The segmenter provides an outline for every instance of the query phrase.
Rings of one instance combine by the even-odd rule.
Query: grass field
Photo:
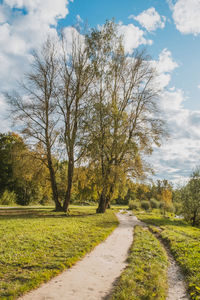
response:
[[[43,282],[48,280],[63,270],[72,266],[75,262],[81,258],[95,246],[106,238],[118,224],[117,220],[112,210],[108,210],[105,214],[95,214],[95,207],[72,207],[68,216],[62,213],[54,213],[51,208],[30,207],[25,209],[5,208],[0,210],[0,238],[1,242],[0,247],[0,299],[14,299],[18,296],[38,286]]]
[[[184,273],[186,278],[191,299],[200,300],[200,229],[193,227],[182,221],[163,217],[155,214],[139,213],[137,215],[139,219],[149,224],[158,226],[163,230],[159,233],[162,238],[168,245],[176,260],[181,267]]]
[[[110,300],[144,300],[142,299],[154,300],[152,299],[162,300],[166,299],[167,289],[167,269],[168,263],[166,253],[165,251],[159,242],[149,230],[141,227],[136,225],[133,244],[130,250],[128,261],[128,266],[122,274],[112,295]]]

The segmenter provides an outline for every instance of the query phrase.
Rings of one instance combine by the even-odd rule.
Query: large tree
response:
[[[102,187],[99,204],[97,212],[104,213],[113,195],[116,184],[122,173],[127,173],[131,176],[141,175],[144,170],[144,165],[143,156],[146,154],[151,154],[153,145],[159,145],[160,139],[163,134],[163,123],[159,117],[159,111],[156,104],[157,92],[153,83],[155,74],[150,61],[144,52],[136,52],[132,55],[126,55],[123,45],[123,38],[118,35],[118,27],[112,22],[107,22],[102,28],[93,30],[90,34],[87,39],[90,51],[90,58],[93,64],[95,71],[95,78],[91,92],[91,104],[85,122],[88,132],[87,139],[87,147],[88,159],[94,161],[101,171],[101,187]]]
[[[21,128],[21,132],[28,138],[30,143],[36,143],[40,142],[44,151],[42,155],[43,162],[48,166],[54,203],[56,211],[63,210],[58,196],[58,189],[56,179],[54,161],[53,157],[54,149],[56,145],[59,131],[58,130],[58,125],[59,117],[56,113],[57,105],[57,95],[58,91],[57,87],[58,83],[58,69],[59,65],[58,63],[56,45],[52,40],[47,39],[40,50],[33,52],[33,61],[31,67],[31,71],[25,75],[24,81],[20,85],[20,89],[19,93],[15,92],[11,95],[10,93],[6,95],[11,105],[12,116],[18,121]]]
[[[44,151],[43,158],[43,162],[47,164],[49,170],[53,197],[57,211],[63,210],[67,212],[71,197],[72,183],[73,179],[75,162],[78,161],[82,153],[82,149],[80,141],[82,128],[81,123],[84,110],[88,103],[87,95],[92,81],[94,72],[91,66],[88,56],[88,49],[84,41],[84,37],[79,34],[76,29],[71,29],[71,33],[66,36],[64,30],[60,40],[54,41],[48,38],[40,51],[34,52],[33,57],[33,63],[31,67],[31,71],[25,76],[25,80],[21,86],[20,94],[6,95],[11,104],[13,116],[19,121],[21,121],[22,133],[28,137],[30,142],[36,143],[40,142]],[[62,153],[62,158],[66,159],[67,173],[65,185],[65,196],[60,199],[58,183],[56,177],[56,168],[57,170],[55,155],[56,151]],[[20,96],[23,90],[25,95]]]
[[[88,54],[88,49],[85,43],[84,38],[76,29],[72,29],[71,36],[71,45],[68,44],[68,38],[64,33],[62,36],[62,47],[59,72],[60,77],[59,84],[58,105],[61,116],[61,121],[63,125],[62,138],[65,144],[68,164],[67,173],[66,193],[65,194],[63,208],[66,213],[71,199],[71,194],[75,163],[79,160],[82,155],[82,149],[80,141],[82,136],[82,122],[84,111],[88,104],[88,95],[90,86],[94,76],[94,72],[91,66]]]

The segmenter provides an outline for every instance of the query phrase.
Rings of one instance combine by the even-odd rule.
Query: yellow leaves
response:
[[[162,199],[165,204],[165,205],[170,206],[172,202],[172,191],[168,189],[163,189],[162,192]]]

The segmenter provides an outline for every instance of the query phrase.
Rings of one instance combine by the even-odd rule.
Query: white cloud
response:
[[[186,34],[192,34],[196,35],[200,34],[200,1],[198,0],[179,0],[174,4],[173,5],[172,1],[167,1],[170,3],[170,7],[173,13],[173,17],[176,27],[181,33]]]
[[[56,25],[57,21],[57,19],[64,18],[68,13],[67,5],[68,1],[64,0],[56,0],[58,1],[52,0],[4,0],[4,3],[8,5],[12,10],[12,8],[25,9],[28,13],[30,15],[37,15],[40,19],[42,21],[52,25]]]
[[[162,117],[166,122],[166,129],[170,136],[160,148],[155,148],[153,154],[149,159],[149,161],[152,165],[156,174],[155,179],[161,178],[165,178],[172,181],[176,184],[187,180],[195,166],[200,164],[199,152],[200,150],[200,111],[194,111],[184,108],[184,102],[189,100],[183,90],[172,87],[168,88],[171,78],[171,73],[179,66],[174,60],[170,51],[166,49],[163,49],[159,56],[158,60],[152,62],[153,66],[156,68],[157,72],[156,86],[159,86],[161,90],[159,105],[162,112]]]
[[[0,24],[6,22],[6,17],[3,9],[1,5],[0,7]]]
[[[153,6],[152,8],[147,9],[137,16],[133,16],[132,14],[129,18],[132,18],[139,22],[143,28],[144,27],[148,32],[154,31],[158,28],[163,28],[165,27],[166,17],[164,16],[160,16]]]
[[[152,61],[152,64],[155,69],[157,73],[157,75],[155,81],[155,85],[161,90],[162,90],[166,87],[167,87],[170,82],[171,78],[171,74],[178,66],[178,64],[173,60],[171,52],[167,49],[166,48],[162,50],[157,61]]]
[[[174,111],[177,113],[178,112],[183,108],[183,105],[182,105],[184,101],[184,94],[182,90],[180,89],[176,89],[173,91],[169,91],[167,90],[163,91],[161,98],[161,105],[163,110],[168,111],[168,113]]]
[[[162,51],[159,55],[159,59],[157,67],[157,69],[160,73],[163,72],[171,72],[176,68],[178,67],[178,64],[173,60],[171,52],[167,49],[166,48],[162,50]]]
[[[5,132],[10,130],[10,120],[9,122],[7,111],[8,113],[8,107],[3,96],[3,95],[0,94],[0,112],[1,110],[0,118],[1,132]]]
[[[79,46],[83,47],[84,49],[85,45],[85,40],[84,35],[81,35],[74,27],[68,26],[69,27],[65,27],[63,31],[66,38],[65,40],[66,40],[65,48],[67,53],[71,53],[72,45],[73,42],[75,42],[79,44]]]
[[[4,101],[1,93],[6,90],[10,90],[14,88],[16,84],[16,80],[19,80],[26,71],[27,71],[30,64],[30,53],[33,48],[37,48],[43,42],[47,35],[57,36],[57,32],[55,28],[60,18],[65,18],[68,13],[68,9],[67,7],[69,0],[22,0],[4,0],[2,4],[0,4],[0,80],[1,84],[0,91],[0,95],[1,115],[5,115],[5,108],[3,108],[3,103]],[[1,131],[6,129],[5,122],[0,115]],[[13,8],[17,8],[17,9],[13,14]]]
[[[170,135],[160,149],[156,148],[154,151],[152,156],[149,160],[154,167],[156,175],[156,178],[167,178],[175,183],[184,182],[190,175],[195,166],[200,164],[199,152],[200,148],[200,133],[199,129],[200,125],[200,111],[193,111],[184,108],[184,101],[188,100],[182,89],[172,89],[163,91],[161,98],[160,104],[163,114],[163,118],[167,123],[167,130]]]
[[[145,36],[145,32],[132,24],[125,25],[121,24],[119,24],[118,31],[119,29],[119,34],[121,34],[124,36],[125,52],[129,54],[130,54],[139,46],[143,44],[144,45],[150,45],[154,42],[151,40],[145,39],[144,34]]]

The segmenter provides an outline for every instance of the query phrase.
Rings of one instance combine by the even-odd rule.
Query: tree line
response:
[[[118,34],[117,25],[112,21],[108,21],[100,29],[90,29],[87,34],[81,35],[74,29],[70,38],[63,33],[57,40],[48,38],[40,49],[34,52],[30,72],[25,75],[18,90],[5,94],[10,105],[12,117],[18,126],[19,131],[29,145],[29,150],[36,161],[48,172],[52,195],[56,211],[67,211],[71,200],[74,176],[77,168],[86,168],[95,175],[95,186],[98,186],[98,213],[103,213],[112,201],[119,186],[128,178],[142,177],[149,168],[145,161],[145,156],[151,154],[155,145],[159,146],[162,138],[165,134],[164,126],[157,103],[159,95],[155,85],[155,79],[156,73],[149,58],[144,51],[136,51],[131,55],[125,54],[123,37]],[[60,195],[57,173],[58,166],[62,161],[67,162],[66,167],[67,176],[62,184],[65,192]]]
[[[0,134],[0,155],[2,159],[0,161],[0,204],[5,204],[9,205],[15,203],[21,205],[39,204],[46,205],[52,205],[52,193],[48,167],[41,161],[43,152],[38,144],[31,148],[26,144],[22,137],[15,133],[8,133]],[[124,174],[116,186],[111,203],[129,205],[133,202],[133,208],[137,209],[148,201],[147,209],[154,208],[160,208],[165,200],[164,196],[168,190],[169,198],[169,202],[171,205],[173,188],[167,180],[159,181],[152,184],[135,182]],[[101,193],[101,187],[98,183],[98,175],[95,169],[88,166],[76,166],[74,170],[74,177],[72,187],[72,195],[71,202],[77,204],[97,204]],[[58,161],[55,156],[53,159],[55,168],[56,181],[58,188],[58,194],[60,199],[64,198],[65,192],[65,184],[67,180],[67,175],[68,161]]]
[[[30,145],[26,144],[22,137],[15,133],[5,133],[0,135],[0,205],[11,205],[15,204],[24,205],[36,204],[47,205],[52,205],[52,191],[48,166],[44,159],[44,152],[40,142],[30,148]],[[183,217],[194,226],[199,224],[200,220],[200,169],[197,167],[192,173],[187,183],[179,187],[175,187],[167,180],[158,180],[149,184],[142,182],[136,182],[125,173],[121,174],[115,186],[114,192],[112,196],[112,203],[123,205],[129,205],[130,209],[138,210],[142,209],[147,210],[158,209],[162,214],[171,213]],[[72,185],[72,193],[71,202],[77,204],[89,205],[98,203],[101,194],[102,188],[99,183],[99,175],[96,169],[90,165],[76,165],[74,169],[74,173]],[[62,204],[66,191],[66,187],[68,168],[68,162],[65,160],[58,160],[56,156],[53,156],[53,162],[59,198]]]

